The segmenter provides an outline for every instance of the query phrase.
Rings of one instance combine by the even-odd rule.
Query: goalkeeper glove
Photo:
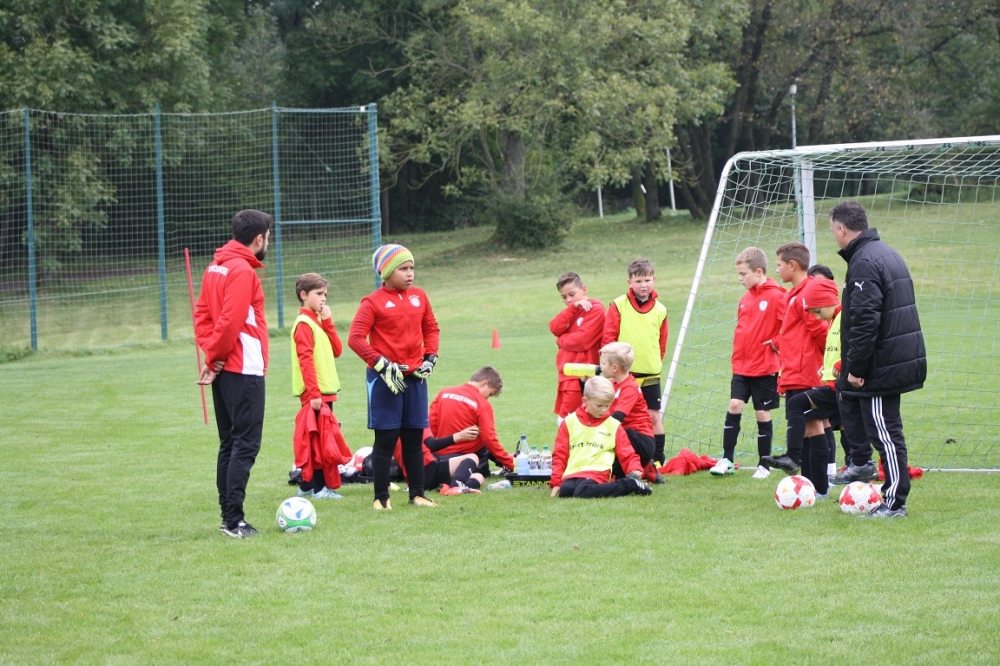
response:
[[[642,480],[643,475],[642,471],[637,470],[633,470],[633,471],[627,474],[627,477],[637,480]]]
[[[401,393],[405,388],[404,372],[408,369],[408,365],[400,365],[390,361],[383,356],[380,356],[372,367],[381,377],[385,382],[392,393],[397,394]]]
[[[413,373],[413,375],[421,379],[425,379],[430,375],[434,368],[437,360],[437,356],[433,354],[425,354],[423,357],[423,362]]]

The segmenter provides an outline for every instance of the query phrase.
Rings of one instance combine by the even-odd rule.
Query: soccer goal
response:
[[[725,164],[664,386],[664,426],[675,447],[718,456],[722,449],[722,426],[729,399],[730,357],[737,302],[744,292],[735,275],[734,258],[750,245],[764,249],[773,277],[776,247],[796,239],[809,246],[814,263],[828,265],[841,285],[847,268],[828,229],[828,211],[842,200],[856,200],[867,208],[871,226],[905,258],[914,280],[918,309],[927,347],[928,377],[924,389],[903,396],[902,408],[910,465],[933,469],[992,469],[1000,467],[1000,422],[997,399],[1000,389],[1000,156],[1000,136],[801,147],[797,149],[737,154]],[[756,433],[752,408],[748,405],[736,457],[746,465],[756,464]],[[784,451],[784,405],[774,413],[775,451]]]

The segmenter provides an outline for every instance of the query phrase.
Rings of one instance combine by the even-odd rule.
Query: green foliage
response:
[[[556,247],[560,244],[573,223],[575,212],[571,204],[559,198],[543,194],[528,195],[524,198],[502,194],[498,194],[489,200],[486,211],[487,219],[496,226],[492,241],[503,248],[538,250]]]
[[[30,347],[15,347],[4,345],[0,345],[0,364],[15,362],[28,357],[34,353]]]

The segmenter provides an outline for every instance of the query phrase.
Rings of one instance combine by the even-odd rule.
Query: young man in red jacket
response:
[[[213,261],[206,269],[195,311],[195,340],[206,356],[198,383],[211,386],[220,445],[217,461],[217,487],[222,518],[220,529],[227,537],[242,538],[256,535],[257,531],[245,519],[243,506],[250,473],[260,448],[265,404],[264,378],[268,361],[268,331],[264,313],[264,295],[260,279],[254,269],[261,268],[269,240],[269,230],[273,221],[270,215],[257,210],[242,210],[234,216],[231,223],[232,240],[216,251]]]
[[[390,462],[397,440],[401,440],[403,458],[409,471],[409,502],[415,506],[434,507],[435,503],[424,496],[422,438],[423,429],[428,426],[426,380],[436,364],[440,338],[439,328],[426,293],[413,285],[414,275],[413,255],[402,245],[388,244],[380,247],[373,255],[373,267],[384,283],[380,288],[362,299],[349,331],[348,344],[367,364],[366,377],[368,404],[368,427],[375,432],[372,459],[374,495],[373,509],[391,510],[389,491]]]
[[[807,312],[802,295],[807,286],[807,281],[821,278],[810,278],[807,273],[810,259],[808,249],[801,242],[789,242],[777,248],[777,271],[784,282],[790,282],[793,286],[786,296],[786,303],[780,332],[772,342],[779,355],[780,371],[778,382],[778,391],[785,396],[787,413],[787,401],[795,395],[820,385],[820,378],[829,322],[819,319]],[[793,456],[786,455],[777,457],[767,456],[763,462],[790,474],[798,474],[801,468]]]
[[[566,363],[580,363],[595,365],[599,362],[598,352],[605,322],[605,310],[601,301],[588,297],[587,290],[579,275],[568,271],[557,280],[556,286],[566,306],[549,323],[550,332],[556,337],[558,349],[556,357],[558,380],[557,393],[554,411],[557,415],[557,426],[568,415],[578,409],[582,399],[582,383],[579,378],[565,375],[563,369]]]
[[[735,263],[738,279],[746,291],[739,301],[733,343],[730,399],[723,432],[723,457],[709,470],[712,475],[720,476],[734,474],[734,456],[740,430],[741,417],[746,404],[752,397],[754,406],[758,432],[757,445],[760,461],[752,478],[763,479],[770,477],[770,469],[762,459],[771,454],[773,435],[771,410],[779,407],[778,386],[779,358],[770,343],[780,332],[785,302],[785,290],[767,275],[766,255],[759,248],[749,247],[737,256]]]
[[[619,421],[611,417],[609,409],[614,397],[614,388],[610,380],[603,377],[591,377],[584,386],[583,404],[560,425],[555,441],[550,482],[551,496],[585,498],[615,497],[633,494],[648,495],[652,493],[651,487],[641,480],[642,471],[640,463]],[[612,482],[612,469],[617,458],[627,475]]]
[[[488,474],[488,459],[492,459],[505,468],[513,470],[515,462],[499,441],[495,426],[494,413],[488,399],[501,394],[503,381],[497,370],[489,365],[474,371],[469,381],[464,384],[443,389],[437,394],[430,407],[430,430],[436,435],[462,432],[471,427],[476,428],[475,438],[450,441],[439,439],[428,445],[433,454],[440,460],[447,461],[456,456],[475,454],[479,457],[477,468],[481,474]],[[481,480],[472,479],[467,483],[474,489],[480,488]]]

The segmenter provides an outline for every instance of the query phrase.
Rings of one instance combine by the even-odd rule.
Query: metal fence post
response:
[[[278,328],[284,328],[283,296],[282,290],[283,276],[283,264],[281,234],[281,206],[279,158],[278,123],[278,110],[276,106],[276,102],[272,101],[272,140],[273,162],[274,212],[276,268],[276,296],[278,312]]]
[[[37,295],[36,286],[37,280],[35,254],[35,244],[33,222],[33,204],[30,129],[30,119],[29,108],[25,105],[24,113],[25,168],[26,172],[26,203],[27,225],[28,266],[30,325],[30,342],[32,350],[37,351],[38,347],[37,314]]]
[[[160,107],[158,102],[155,106],[154,124],[155,130],[157,206],[157,227],[158,263],[160,286],[161,332],[161,340],[168,341],[167,287],[166,282],[164,214],[163,179]]]
[[[368,108],[369,153],[370,171],[371,203],[371,211],[373,230],[373,254],[382,244],[381,229],[379,162],[377,116],[377,107],[376,103],[369,103]],[[376,275],[374,280],[376,290],[381,286],[380,276]]]

